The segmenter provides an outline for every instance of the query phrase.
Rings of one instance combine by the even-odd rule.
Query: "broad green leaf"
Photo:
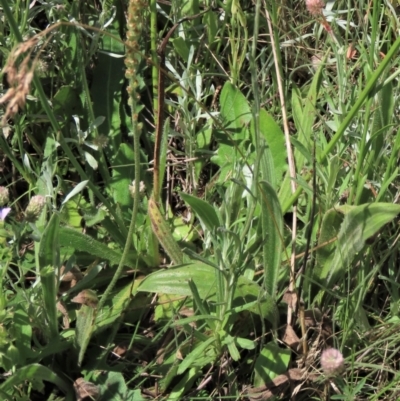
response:
[[[168,359],[164,360],[163,365],[160,366],[160,370],[163,374],[159,381],[159,383],[161,391],[165,391],[171,383],[172,381],[176,376],[178,367],[179,367],[180,362],[181,361],[177,359],[175,355],[171,355]]]
[[[185,2],[184,2],[181,7],[181,11],[183,16],[190,16],[198,14],[200,12],[199,5],[199,0],[189,0]]]
[[[226,82],[221,92],[220,101],[221,109],[220,113],[223,120],[225,129],[229,130],[233,135],[233,139],[245,139],[245,133],[252,117],[251,111],[247,100],[240,90],[229,82]]]
[[[169,116],[165,120],[162,132],[162,136],[160,145],[160,149],[159,172],[159,193],[162,193],[162,189],[164,184],[165,172],[167,168],[168,143],[169,139],[170,125],[171,125]],[[156,200],[159,201],[159,199]]]
[[[105,121],[98,129],[99,133],[107,136],[109,140],[109,147],[105,148],[105,152],[111,160],[119,148],[122,140],[121,129],[121,98],[125,79],[124,72],[124,61],[123,57],[119,58],[114,55],[125,55],[125,51],[124,44],[107,35],[103,35],[102,40],[102,51],[97,54],[97,62],[93,72],[93,79],[91,87],[91,92],[93,104],[93,112],[95,116],[101,116],[105,117]],[[117,36],[119,35],[117,28],[113,27],[108,31]]]
[[[257,387],[262,386],[272,381],[276,377],[286,372],[290,361],[291,355],[290,349],[281,348],[276,344],[271,342],[265,345],[257,358],[255,365],[255,374],[253,386]]]
[[[217,40],[218,24],[218,17],[217,13],[216,13],[211,10],[204,15],[203,19],[203,23],[206,28],[208,44],[210,46],[214,44]]]
[[[25,361],[30,358],[34,356],[31,346],[32,338],[32,328],[30,320],[27,314],[20,304],[18,304],[15,311],[13,316],[14,328],[15,343],[20,353],[21,358]]]
[[[83,106],[81,101],[79,95],[78,91],[74,88],[70,86],[62,86],[55,95],[52,102],[53,106],[54,114],[59,118],[61,117],[65,119],[66,123],[70,119],[72,115],[77,115],[81,116],[83,112]]]
[[[210,311],[210,310],[207,303],[203,301],[194,282],[190,280],[189,279],[188,284],[192,294],[193,302],[196,308],[199,312],[203,314],[204,318],[207,323],[208,327],[213,331],[214,331],[216,327],[215,323],[213,319],[217,317],[213,316],[211,316]]]
[[[278,124],[275,121],[269,113],[262,109],[261,108],[259,121],[260,125],[260,132],[266,143],[269,150],[268,154],[269,154],[272,160],[274,169],[274,176],[272,180],[268,180],[275,190],[282,184],[283,174],[287,169],[287,155],[284,135]]]
[[[98,162],[97,161],[90,153],[85,151],[84,154],[85,158],[87,162],[93,170],[97,170],[98,166]]]
[[[89,306],[83,304],[77,313],[76,322],[76,345],[79,351],[78,362],[79,367],[82,362],[88,345],[93,331],[94,318],[95,314],[95,310],[93,307]]]
[[[224,331],[223,331],[219,333],[221,338],[221,342],[222,344],[227,346],[230,357],[231,355],[232,360],[236,361],[240,360],[240,353],[236,345],[235,338]]]
[[[124,377],[121,372],[108,371],[104,371],[96,370],[93,375],[93,380],[96,385],[100,386],[101,392],[101,399],[107,400],[124,401],[133,401],[137,399],[127,398],[127,394],[134,395],[128,389]]]
[[[152,196],[149,200],[148,212],[151,222],[152,229],[154,233],[168,255],[175,264],[182,264],[184,259],[184,255],[175,240],[168,226],[160,212],[156,203]]]
[[[355,255],[363,249],[366,240],[375,234],[386,224],[393,220],[400,212],[400,205],[384,203],[375,203],[373,204],[368,204],[352,207],[344,207],[338,208],[340,211],[347,212],[343,221],[338,237],[335,252],[331,261],[325,265],[321,273],[321,277],[329,289],[333,287],[350,265]]]
[[[178,368],[177,374],[181,374],[185,372],[189,368],[194,367],[198,367],[202,368],[205,365],[213,362],[213,357],[209,356],[205,358],[207,348],[215,341],[215,337],[210,337],[208,340],[200,342],[193,351],[188,354],[180,364]]]
[[[393,141],[393,147],[391,152],[389,161],[387,162],[385,174],[382,180],[382,186],[377,197],[376,201],[379,202],[381,197],[383,196],[388,186],[390,185],[391,181],[389,177],[398,169],[397,157],[400,146],[400,127],[396,133],[395,138]]]
[[[102,243],[74,229],[66,227],[60,227],[59,232],[59,241],[60,245],[72,248],[79,251],[86,252],[101,259],[109,260],[111,264],[118,264],[122,256],[122,252],[109,248]],[[136,258],[132,253],[126,261],[126,265],[137,269],[137,263]]]
[[[305,99],[301,99],[301,92],[295,87],[293,88],[292,93],[293,115],[297,131],[297,141],[301,144],[312,154],[312,145],[314,141],[313,132],[313,127],[314,121],[317,111],[317,100],[321,82],[321,74],[323,67],[321,62],[321,66],[318,70],[313,79],[309,90]],[[279,197],[282,207],[291,195],[291,182],[290,173],[288,170],[280,190]],[[298,172],[302,171],[306,160],[303,153],[296,148],[294,150],[294,157],[296,165],[296,171]]]
[[[282,246],[284,240],[283,227],[283,219],[281,207],[276,193],[272,186],[267,182],[260,182],[260,201],[262,209],[263,242],[265,240],[263,259],[264,257],[264,279],[265,287],[269,295],[274,297],[276,293],[278,277],[281,266]]]
[[[200,156],[202,151],[206,151],[207,152],[210,147],[211,142],[212,138],[213,127],[212,120],[210,120],[210,123],[205,126],[203,126],[197,134],[196,137],[197,152]],[[195,178],[197,182],[200,178],[201,172],[206,163],[204,159],[200,157],[194,162],[195,170]]]
[[[113,161],[114,166],[112,172],[112,178],[111,187],[113,191],[113,197],[115,202],[126,209],[132,205],[133,201],[129,189],[129,185],[131,185],[135,176],[134,169],[135,158],[133,148],[125,144],[121,144]]]
[[[179,382],[174,387],[168,397],[168,400],[173,401],[177,401],[182,400],[184,395],[186,391],[190,391],[195,381],[200,375],[202,371],[199,367],[195,366],[196,367],[190,367],[185,373]],[[199,365],[205,366],[211,362],[206,362],[207,360],[204,354],[200,359],[196,361],[198,366]],[[215,358],[207,358],[210,360],[214,361]],[[201,363],[200,361],[205,361]]]
[[[188,224],[182,216],[174,216],[172,220],[172,228],[171,226],[173,236],[176,241],[185,241],[186,243],[191,242],[199,238],[198,230],[194,229],[193,224]]]
[[[168,294],[174,294],[182,296],[191,296],[191,291],[187,281],[193,280],[202,299],[209,297],[215,296],[215,275],[214,270],[212,267],[199,262],[195,262],[178,267],[173,267],[169,269],[160,270],[146,276],[140,285],[137,291],[154,292]]]
[[[133,288],[131,283],[120,290],[114,292],[101,311],[98,312],[95,323],[94,332],[97,334],[112,325],[121,318],[121,314],[129,308],[129,317],[131,320],[135,320],[139,318],[143,310],[151,302],[148,298],[149,294],[141,293],[136,293],[137,287],[139,286],[140,280],[136,279]],[[127,311],[126,318],[127,320],[128,313]]]
[[[62,204],[63,205],[68,202],[68,200],[72,198],[83,190],[87,185],[89,181],[87,180],[81,182],[74,187],[72,191],[69,192],[63,201]]]
[[[82,227],[82,217],[80,213],[79,212],[79,206],[77,202],[73,199],[72,199],[65,203],[60,213],[61,221],[69,226],[77,229],[81,229]]]
[[[232,166],[236,160],[237,156],[237,152],[236,148],[247,136],[248,129],[252,116],[250,108],[246,99],[242,93],[233,85],[229,82],[226,82],[221,92],[220,100],[221,110],[221,117],[224,123],[224,126],[227,131],[215,131],[215,137],[219,145],[216,155],[211,158],[213,162],[222,168],[219,181],[223,182],[232,169]]]
[[[256,343],[255,341],[240,337],[236,337],[235,340],[238,345],[239,346],[244,349],[251,350],[255,349],[256,347]]]
[[[219,220],[215,210],[213,206],[206,202],[198,198],[191,195],[187,194],[181,192],[180,195],[185,202],[191,207],[195,214],[200,220],[204,228],[205,228],[211,233],[215,232],[216,229],[222,225]]]
[[[43,268],[50,265],[57,269],[60,265],[60,253],[59,246],[60,248],[59,237],[59,229],[60,227],[59,216],[57,213],[53,213],[42,235],[39,246],[39,267]]]
[[[0,384],[0,391],[4,391],[8,395],[13,395],[15,390],[18,386],[23,384],[27,381],[32,382],[34,381],[39,382],[46,381],[50,382],[54,384],[62,390],[66,395],[66,401],[71,401],[74,399],[72,389],[70,385],[51,370],[46,367],[39,364],[32,364],[23,367],[19,369],[12,375],[6,380]]]
[[[193,281],[202,300],[210,299],[216,300],[216,292],[215,268],[200,262],[195,262],[186,265],[166,270],[160,270],[147,276],[138,287],[138,291],[152,292],[182,296],[192,296],[192,292],[189,285],[189,280]],[[238,279],[234,294],[233,309],[240,305],[244,305],[249,304],[246,309],[256,314],[260,314],[270,321],[274,326],[277,320],[277,311],[272,297],[262,298],[263,292],[258,284],[240,275]]]
[[[50,331],[51,338],[54,339],[58,337],[58,327],[57,310],[56,306],[57,302],[57,283],[58,279],[55,268],[51,265],[52,266],[46,266],[41,268],[40,272],[41,288],[42,290],[45,309],[47,316],[47,321]]]
[[[189,54],[189,47],[190,47],[186,42],[181,36],[178,36],[178,37],[172,40],[171,41],[177,54],[186,62],[188,60]]]
[[[325,266],[329,265],[333,257],[337,244],[336,245],[337,238],[344,216],[340,211],[335,208],[327,211],[323,217],[321,227],[320,234],[318,240],[318,248],[316,252],[316,264],[312,272],[307,270],[306,274],[309,273],[316,281],[320,282],[321,273]]]

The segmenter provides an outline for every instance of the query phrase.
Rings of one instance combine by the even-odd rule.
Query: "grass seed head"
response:
[[[11,53],[3,70],[3,73],[7,74],[7,81],[10,87],[0,100],[0,104],[8,103],[2,121],[2,125],[5,126],[8,119],[14,117],[17,112],[24,107],[26,101],[26,97],[29,93],[32,80],[34,76],[34,66],[31,61],[31,54],[37,42],[37,38],[32,38],[27,41],[22,43]],[[24,55],[22,61],[19,63],[20,55]]]

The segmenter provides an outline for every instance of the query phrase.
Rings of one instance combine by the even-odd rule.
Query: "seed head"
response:
[[[37,195],[32,197],[25,211],[25,217],[27,221],[32,222],[36,221],[40,215],[44,208],[46,202],[45,197],[40,195]]]
[[[132,185],[129,185],[129,191],[133,200],[135,197],[135,180],[133,180],[132,183]],[[139,186],[139,192],[141,196],[145,193],[145,185],[143,181],[140,181]]]
[[[322,352],[321,357],[321,365],[322,369],[326,375],[336,375],[342,372],[344,368],[344,359],[342,353],[338,350],[334,348],[328,348]]]
[[[9,192],[8,188],[4,187],[5,186],[0,186],[0,206],[3,206],[9,202]]]

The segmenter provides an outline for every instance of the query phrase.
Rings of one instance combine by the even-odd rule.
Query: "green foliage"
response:
[[[4,125],[0,139],[0,185],[8,188],[10,196],[0,211],[0,335],[0,399],[82,400],[86,396],[101,400],[188,399],[265,399],[276,395],[289,378],[299,400],[322,398],[389,400],[397,398],[396,371],[400,300],[398,256],[398,155],[400,148],[400,134],[396,100],[399,95],[397,63],[400,40],[394,38],[399,21],[391,2],[356,2],[350,11],[345,1],[328,2],[323,12],[313,16],[300,3],[293,5],[232,0],[215,5],[208,1],[152,2],[148,10],[141,2],[129,1],[129,13],[138,13],[126,23],[127,4],[115,0],[79,2],[58,1],[30,2],[0,0],[0,50],[4,73],[1,89]],[[323,390],[318,355],[325,346],[339,347],[346,359],[345,371]],[[166,63],[161,75],[165,80],[165,121],[156,135],[160,62],[155,49],[166,39]],[[152,181],[155,142],[159,145],[160,199],[155,199]],[[25,211],[32,197],[40,195],[44,206],[34,217]],[[313,367],[305,384],[296,379],[300,360]],[[295,173],[288,168],[292,148]],[[151,16],[150,34],[145,28]]]

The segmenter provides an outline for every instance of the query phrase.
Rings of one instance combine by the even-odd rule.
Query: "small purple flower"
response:
[[[338,350],[334,348],[328,348],[322,352],[321,357],[321,365],[322,369],[326,375],[336,375],[342,372],[344,368],[344,359],[342,353]]]
[[[8,207],[6,208],[0,208],[0,221],[4,221],[6,217],[11,210],[12,209]]]

